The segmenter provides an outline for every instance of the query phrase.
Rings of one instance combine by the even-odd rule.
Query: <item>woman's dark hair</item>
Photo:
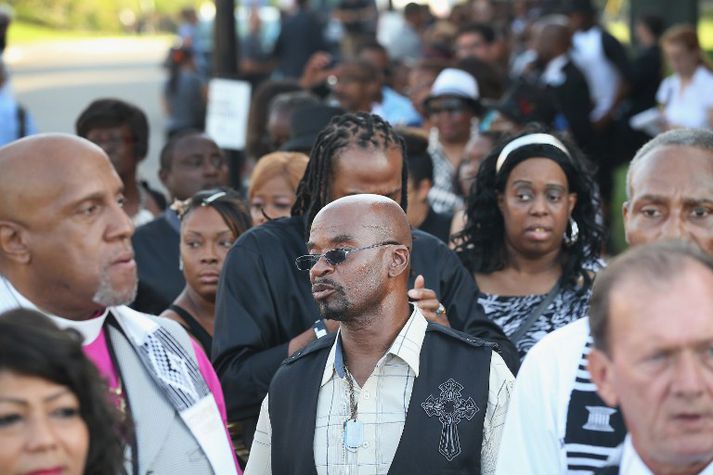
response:
[[[248,119],[246,151],[248,156],[257,159],[273,151],[270,142],[267,132],[268,110],[269,104],[278,94],[303,90],[296,80],[278,80],[280,81],[267,80],[257,87],[252,97]]]
[[[312,222],[317,214],[329,201],[333,161],[339,157],[342,151],[350,147],[356,147],[367,150],[374,149],[385,151],[394,148],[398,149],[406,161],[406,150],[403,140],[385,120],[374,114],[360,112],[343,114],[333,117],[329,123],[319,134],[312,149],[305,173],[297,189],[296,200],[291,211],[292,216],[305,216],[305,234],[308,235]],[[407,207],[407,167],[402,163],[402,181],[401,206],[405,211]]]
[[[525,132],[502,141],[485,159],[481,165],[467,201],[467,224],[463,231],[454,236],[459,244],[456,251],[464,264],[471,272],[488,273],[504,269],[507,259],[504,236],[505,232],[504,221],[498,205],[498,194],[503,193],[510,173],[517,164],[534,157],[551,157],[563,170],[567,178],[569,191],[577,194],[577,200],[571,215],[578,225],[580,237],[571,246],[564,248],[562,264],[564,287],[576,288],[582,278],[585,288],[591,286],[591,278],[584,264],[599,258],[604,238],[604,229],[598,222],[600,200],[593,177],[593,167],[578,149],[570,142],[558,137],[569,152],[570,159],[554,158],[555,154],[542,152],[545,145],[537,144],[527,145],[512,151],[500,171],[496,173],[496,163],[500,153],[508,143],[517,138],[534,133],[545,132],[534,127]]]
[[[191,198],[174,206],[182,222],[194,209],[202,207],[210,207],[216,210],[220,215],[236,239],[252,226],[252,221],[248,210],[239,194],[233,189],[226,187],[213,188],[215,189],[203,190],[197,193]]]
[[[91,130],[100,128],[128,126],[132,136],[135,154],[138,159],[144,159],[148,151],[149,127],[146,115],[140,108],[119,99],[106,98],[95,100],[82,111],[75,124],[76,134],[85,139]]]
[[[124,445],[131,436],[130,427],[110,400],[107,386],[94,365],[83,353],[81,336],[75,330],[61,330],[45,316],[33,310],[17,309],[0,315],[0,372],[11,372],[19,375],[37,377],[68,388],[78,398],[81,417],[87,426],[89,434],[89,447],[84,473],[88,475],[109,475],[124,474]]]

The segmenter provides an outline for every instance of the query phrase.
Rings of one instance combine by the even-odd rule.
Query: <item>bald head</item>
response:
[[[310,278],[313,294],[324,318],[347,322],[360,322],[359,325],[376,321],[395,321],[408,315],[408,299],[407,294],[410,263],[411,233],[405,213],[397,203],[388,198],[378,195],[360,194],[340,198],[327,205],[318,213],[313,221],[307,246],[310,256]]]
[[[85,139],[66,134],[40,134],[24,138],[0,148],[0,194],[3,198],[0,202],[0,220],[30,220],[33,213],[42,211],[39,207],[39,202],[58,198],[66,189],[69,183],[75,179],[77,170],[89,162],[98,167],[109,171],[113,169],[108,158],[101,148]]]
[[[326,222],[336,216],[346,214],[357,218],[347,224],[343,231],[349,233],[358,230],[367,231],[380,240],[392,239],[411,248],[411,231],[406,214],[397,202],[391,199],[380,195],[366,194],[357,194],[338,199],[325,206],[317,215],[313,223]]]
[[[85,319],[105,307],[132,302],[136,287],[136,269],[130,240],[134,226],[123,209],[123,184],[103,150],[89,141],[74,136],[58,134],[45,134],[25,138],[0,149],[0,240],[0,273],[25,297],[42,310],[70,319]]]
[[[535,35],[534,48],[538,55],[539,61],[549,61],[562,54],[568,51],[571,41],[571,32],[566,17],[554,15],[544,18],[536,23],[535,30]]]

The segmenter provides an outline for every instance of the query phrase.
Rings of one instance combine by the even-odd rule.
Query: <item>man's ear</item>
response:
[[[420,201],[424,202],[427,200],[429,192],[433,185],[430,179],[424,179],[419,182],[416,189],[416,193]]]
[[[618,399],[614,387],[612,362],[605,352],[593,347],[588,357],[588,369],[590,373],[592,381],[596,384],[598,393],[604,402],[611,407],[616,407],[618,404]]]
[[[394,250],[392,254],[392,258],[391,262],[389,266],[389,277],[395,277],[399,275],[404,272],[407,272],[409,268],[410,256],[410,252],[408,248],[404,246],[394,246]]]
[[[31,255],[27,240],[27,236],[23,227],[16,223],[9,221],[0,221],[0,253],[7,259],[20,264],[26,264],[30,262]]]
[[[169,171],[165,169],[160,169],[158,172],[158,176],[163,186],[169,188],[166,186],[167,182]]]
[[[622,208],[622,214],[624,226],[625,234],[625,239],[627,243],[628,244],[629,244],[628,233],[625,232],[628,228],[628,221],[630,217],[629,212],[630,201],[627,201],[623,203]]]

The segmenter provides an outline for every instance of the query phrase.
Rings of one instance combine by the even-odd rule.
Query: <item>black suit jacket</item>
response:
[[[136,310],[151,314],[159,314],[169,306],[184,288],[185,280],[179,267],[180,241],[180,236],[164,214],[137,229],[132,239],[138,269],[139,283],[139,289],[136,300],[131,306]]]

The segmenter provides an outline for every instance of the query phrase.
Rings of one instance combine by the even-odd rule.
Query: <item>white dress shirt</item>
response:
[[[654,475],[652,471],[645,464],[636,451],[632,443],[630,435],[627,435],[623,445],[623,451],[621,457],[621,462],[619,471],[619,475]],[[698,475],[713,475],[713,463],[711,463],[702,470]]]

